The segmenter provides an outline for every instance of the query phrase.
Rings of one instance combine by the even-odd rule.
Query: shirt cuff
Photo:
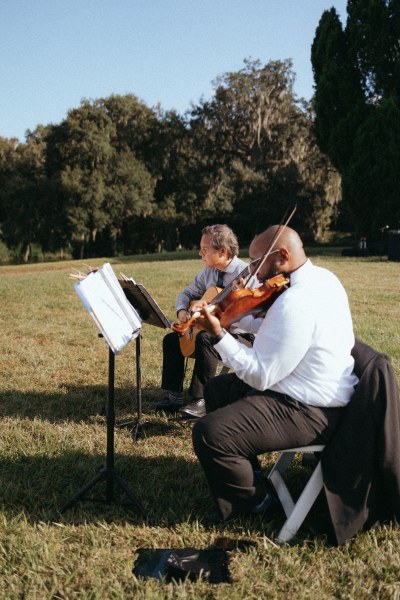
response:
[[[225,335],[227,333],[225,329],[221,329],[223,330],[216,336],[212,336],[211,339],[211,345],[214,345],[221,341]]]

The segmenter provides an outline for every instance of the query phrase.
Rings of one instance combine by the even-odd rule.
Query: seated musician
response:
[[[205,383],[215,375],[219,358],[217,351],[210,343],[210,335],[205,331],[199,331],[195,329],[182,338],[174,331],[166,335],[163,340],[162,388],[168,392],[165,398],[154,407],[158,410],[173,412],[181,410],[182,416],[200,417],[205,414],[203,391]],[[217,289],[232,285],[248,266],[244,261],[238,258],[239,247],[236,235],[227,225],[218,224],[206,227],[202,231],[199,254],[205,267],[197,274],[192,283],[179,294],[176,301],[176,310],[179,321],[184,324],[190,316],[189,310],[196,307],[196,301],[201,300],[208,291],[210,301],[217,293]],[[185,356],[191,356],[193,351],[195,359],[192,378],[189,389],[189,403],[183,406],[183,390]],[[250,334],[235,332],[237,338],[248,344],[252,342],[254,336]],[[186,352],[184,357],[181,347]]]
[[[353,371],[354,362],[351,353],[355,340],[347,295],[342,285],[335,275],[326,269],[316,266],[307,258],[299,235],[289,227],[273,226],[253,239],[249,249],[251,264],[264,254],[265,259],[256,275],[261,282],[279,273],[289,277],[291,286],[279,293],[263,317],[244,316],[237,324],[245,330],[258,329],[253,346],[248,348],[222,328],[219,318],[203,307],[198,321],[208,332],[210,343],[233,373],[218,376],[209,381],[205,388],[204,395],[207,415],[195,423],[193,430],[194,450],[203,468],[217,508],[211,521],[223,521],[240,514],[265,512],[276,501],[265,480],[256,473],[254,467],[258,454],[311,444],[325,444],[333,433],[358,381]],[[238,302],[237,315],[240,319],[240,307]]]

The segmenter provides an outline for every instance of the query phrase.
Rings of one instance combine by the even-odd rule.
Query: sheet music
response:
[[[113,352],[117,355],[130,340],[136,338],[140,331],[142,321],[138,313],[126,298],[110,264],[106,262],[102,268],[90,273],[82,280],[74,284],[74,288]]]
[[[152,325],[163,328],[170,328],[171,323],[155,300],[148,291],[143,284],[136,283],[134,279],[126,277],[122,272],[121,274],[120,284],[128,300],[138,312],[143,322]]]

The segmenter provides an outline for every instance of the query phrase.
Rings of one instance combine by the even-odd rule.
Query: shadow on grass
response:
[[[136,507],[128,507],[129,497],[115,480],[112,503],[106,502],[106,481],[102,478],[80,499],[61,515],[60,509],[89,483],[100,471],[107,461],[105,455],[95,454],[88,455],[81,451],[68,451],[59,456],[23,456],[17,459],[0,459],[0,502],[3,513],[13,516],[23,513],[30,522],[49,521],[63,521],[76,524],[96,522],[101,518],[115,522],[143,523],[144,519]],[[188,520],[193,510],[199,515],[204,509],[204,495],[206,491],[200,467],[196,462],[177,457],[161,457],[121,456],[115,455],[115,467],[124,483],[152,518],[154,525],[169,525]]]
[[[108,387],[104,385],[76,386],[65,385],[60,385],[61,391],[49,393],[30,391],[20,391],[16,390],[0,393],[0,417],[17,417],[27,419],[41,418],[51,423],[55,423],[64,421],[79,422],[91,420],[93,417],[104,416],[108,400]],[[128,387],[115,387],[115,409],[117,421],[135,418],[138,410],[136,388]],[[145,416],[156,416],[151,400],[159,399],[159,388],[149,387],[142,390],[142,411]]]
[[[283,512],[279,509],[265,516],[239,518],[220,526],[207,526],[206,517],[212,503],[200,465],[194,460],[188,460],[178,457],[152,457],[132,456],[116,457],[115,465],[121,478],[133,496],[144,508],[147,518],[133,505],[129,505],[129,498],[123,488],[114,479],[112,503],[106,502],[106,482],[103,478],[61,514],[61,508],[94,479],[105,462],[105,456],[97,455],[88,456],[82,452],[70,451],[58,457],[36,456],[22,457],[17,460],[0,460],[0,499],[1,511],[6,517],[15,518],[21,515],[32,525],[41,522],[80,525],[95,524],[100,521],[121,525],[128,523],[140,527],[148,526],[169,528],[184,523],[216,530],[223,536],[236,533],[274,538],[284,521]],[[329,515],[325,500],[322,495],[311,511],[293,543],[303,544],[305,540],[330,536]]]

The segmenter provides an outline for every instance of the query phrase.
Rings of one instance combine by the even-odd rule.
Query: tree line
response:
[[[343,27],[334,8],[323,13],[310,51],[316,92],[310,104],[293,93],[295,77],[290,60],[267,62],[246,59],[240,71],[226,73],[215,79],[212,97],[193,105],[184,115],[149,107],[131,93],[92,100],[84,99],[60,124],[42,125],[27,133],[25,143],[0,137],[0,218],[1,238],[8,247],[28,260],[34,243],[47,252],[65,251],[77,258],[169,250],[197,247],[202,226],[221,221],[233,227],[243,245],[272,222],[279,222],[287,207],[296,203],[298,207],[293,224],[307,241],[323,242],[332,223],[377,239],[377,231],[384,226],[400,227],[400,122],[399,113],[400,61],[400,0],[348,0],[347,25]]]
[[[80,106],[71,110],[60,124],[37,127],[34,131],[28,131],[25,144],[3,137],[0,141],[0,217],[2,237],[9,248],[18,249],[27,260],[33,244],[39,244],[45,252],[68,248],[75,257],[150,252],[197,246],[201,227],[212,222],[226,222],[232,226],[241,240],[247,241],[270,223],[279,220],[288,205],[298,202],[297,218],[305,234],[312,239],[322,239],[340,199],[339,175],[327,157],[319,150],[314,134],[311,108],[303,101],[297,101],[293,91],[294,75],[290,61],[274,61],[262,66],[259,61],[246,60],[241,70],[221,75],[214,83],[214,92],[211,100],[202,100],[183,116],[171,111],[150,108],[132,94],[82,101]]]

